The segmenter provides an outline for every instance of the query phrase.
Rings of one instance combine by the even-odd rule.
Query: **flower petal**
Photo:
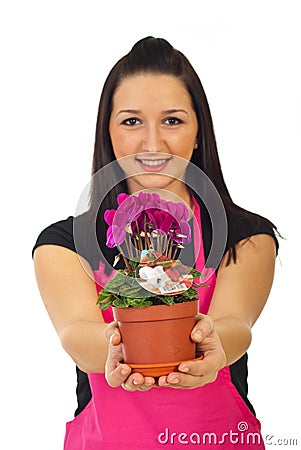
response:
[[[124,200],[126,200],[129,196],[129,195],[125,193],[120,193],[117,197],[117,202],[119,206]]]
[[[116,212],[116,210],[114,209],[109,209],[111,210],[106,210],[104,214],[104,219],[109,226],[111,226],[113,222]]]

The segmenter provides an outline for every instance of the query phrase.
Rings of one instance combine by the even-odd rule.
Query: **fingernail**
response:
[[[177,378],[173,378],[169,381],[172,383],[178,383],[179,381],[179,379]]]
[[[120,372],[122,376],[124,376],[128,374],[128,370],[126,368],[122,368]]]
[[[202,340],[203,336],[202,332],[198,330],[199,331],[194,332],[193,336],[195,340],[200,341]]]
[[[180,370],[180,371],[184,372],[188,372],[189,370],[188,366],[184,366],[179,368]]]
[[[139,382],[135,380],[133,380],[133,383],[136,387],[139,383]]]

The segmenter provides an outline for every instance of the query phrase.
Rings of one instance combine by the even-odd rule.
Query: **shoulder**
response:
[[[100,250],[96,230],[96,222],[91,220],[90,214],[84,213],[76,217],[70,216],[65,219],[56,222],[43,229],[37,238],[32,250],[32,257],[37,247],[44,245],[56,245],[67,248],[81,256],[88,261],[92,269],[97,271],[100,261],[104,261],[103,255]]]
[[[278,252],[279,244],[278,240],[276,236],[276,227],[266,218],[254,213],[248,212],[244,212],[234,215],[230,215],[228,219],[229,229],[229,237],[226,248],[226,251],[230,249],[233,245],[257,235],[268,235],[272,237],[274,241],[276,249],[276,252]]]
[[[74,217],[70,216],[63,220],[58,221],[44,228],[38,236],[36,241],[32,250],[32,256],[36,248],[42,245],[49,245],[49,244],[62,246],[67,248],[75,252],[75,248],[73,236],[73,225]]]
[[[254,213],[235,206],[226,210],[227,220],[227,240],[224,251],[225,254],[236,246],[240,242],[250,238],[256,235],[269,235],[273,238],[277,253],[278,251],[279,245],[277,237],[277,230],[274,224],[264,217]],[[207,260],[211,248],[213,232],[211,218],[208,211],[204,205],[200,202],[202,226],[203,231],[204,251]]]

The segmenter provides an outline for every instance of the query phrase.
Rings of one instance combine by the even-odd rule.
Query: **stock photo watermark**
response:
[[[266,446],[272,445],[275,446],[296,446],[297,448],[298,443],[299,443],[297,438],[287,437],[281,437],[281,438],[271,434],[267,434],[269,435],[265,435],[265,437],[264,441]]]
[[[176,445],[210,445],[215,446],[220,445],[226,448],[227,444],[238,445],[257,445],[261,444],[279,446],[297,446],[299,441],[295,438],[279,438],[274,435],[267,435],[263,437],[259,432],[254,432],[249,430],[249,424],[244,421],[240,421],[235,430],[231,429],[225,432],[219,434],[214,432],[206,432],[202,433],[194,432],[190,433],[180,432],[175,432],[167,428],[158,435],[158,442],[163,446],[167,444]]]

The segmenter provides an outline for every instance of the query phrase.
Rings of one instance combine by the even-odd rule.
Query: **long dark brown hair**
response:
[[[255,222],[262,219],[270,227],[276,229],[273,223],[259,215],[250,212],[236,205],[232,200],[224,179],[220,163],[209,105],[201,82],[197,74],[188,60],[181,52],[173,48],[164,38],[146,37],[135,44],[131,51],[117,62],[108,75],[103,88],[100,100],[96,127],[95,146],[93,160],[92,175],[116,159],[114,154],[109,131],[109,122],[112,109],[112,103],[115,90],[125,78],[141,73],[145,73],[169,75],[176,77],[184,83],[191,97],[192,104],[198,120],[198,149],[194,150],[191,162],[202,170],[208,176],[215,186],[223,202],[228,220],[228,236],[227,247],[229,251],[228,264],[232,259],[236,263],[236,253],[235,244],[237,243],[238,227],[239,220]],[[110,186],[116,183],[104,200],[99,206],[100,193],[104,191],[106,182],[105,177],[100,180],[96,177],[92,184],[90,199],[90,207],[92,211],[97,211],[99,240],[105,242],[106,225],[103,220],[103,214],[106,209],[117,207],[117,195],[122,192],[127,192],[126,181],[119,182],[122,176],[117,169],[115,183],[110,172]],[[106,249],[102,246],[106,258],[112,261],[114,250]],[[197,200],[201,205],[202,200],[194,193]]]

